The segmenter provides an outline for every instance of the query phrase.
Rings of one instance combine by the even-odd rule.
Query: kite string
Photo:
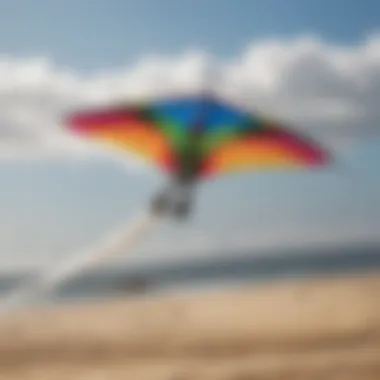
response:
[[[75,274],[77,274],[91,266],[98,265],[102,262],[111,258],[120,252],[132,247],[147,233],[152,229],[158,220],[158,216],[151,212],[145,212],[126,226],[106,238],[104,242],[92,248],[83,251],[72,256],[68,260],[43,270],[32,282],[13,291],[0,303],[0,312],[6,312],[16,307],[35,293],[50,290]]]

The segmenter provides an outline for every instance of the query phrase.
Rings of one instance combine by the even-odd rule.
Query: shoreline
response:
[[[348,379],[380,379],[380,274],[289,280],[281,282],[241,286],[237,288],[187,294],[154,295],[131,299],[121,299],[73,305],[60,305],[22,311],[0,321],[0,377],[7,373],[7,379],[18,379],[17,373],[23,372],[23,379],[28,379],[29,373],[40,373],[33,378],[62,379],[79,378],[90,379],[86,373],[111,374],[117,378],[172,380],[172,376],[159,374],[183,372],[183,365],[198,373],[182,379],[241,379],[236,375],[243,372],[256,379],[278,378],[291,371],[295,375],[309,372],[305,379],[328,367]],[[44,370],[51,375],[39,378]],[[324,379],[336,379],[327,375]],[[141,373],[137,378],[133,373]]]

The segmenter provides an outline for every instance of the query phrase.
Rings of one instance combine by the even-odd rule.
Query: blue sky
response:
[[[7,54],[16,54],[21,56],[42,55],[50,56],[60,64],[85,70],[90,69],[107,69],[111,66],[118,66],[130,63],[144,55],[153,53],[176,54],[188,48],[204,48],[211,52],[220,56],[237,55],[246,45],[258,39],[274,37],[290,37],[302,34],[315,34],[333,42],[351,43],[360,41],[365,36],[379,27],[378,17],[380,5],[376,0],[367,0],[359,2],[354,0],[269,0],[238,0],[233,2],[225,0],[211,0],[206,2],[201,0],[188,1],[164,0],[157,1],[145,0],[115,0],[111,2],[96,0],[37,0],[30,2],[24,0],[0,1],[2,20],[0,27],[0,44],[1,52]]]
[[[365,43],[366,37],[377,32],[380,3],[376,1],[332,0],[271,0],[210,1],[141,0],[131,1],[29,0],[0,1],[0,56],[17,58],[21,61],[36,57],[44,57],[54,62],[57,71],[66,68],[80,76],[115,70],[125,70],[137,64],[140,59],[154,55],[177,56],[187,50],[198,49],[215,56],[222,61],[240,57],[255,43],[263,44],[269,39],[292,40],[300,36],[311,35],[321,38],[326,46],[358,46]],[[243,175],[219,180],[200,188],[194,216],[188,225],[168,227],[156,235],[151,246],[183,240],[191,247],[192,240],[215,239],[216,234],[252,240],[252,247],[264,235],[270,240],[286,230],[297,239],[310,232],[318,242],[319,237],[334,240],[332,231],[348,235],[356,229],[375,231],[380,222],[379,192],[380,180],[375,163],[379,161],[378,142],[362,141],[353,149],[338,156],[349,173],[360,173],[361,184],[354,186],[356,174],[350,174],[348,179],[339,175],[339,169],[327,169],[319,173],[266,173]],[[160,184],[160,176],[136,172],[130,173],[111,160],[101,159],[82,161],[45,159],[39,160],[5,160],[0,162],[1,189],[0,197],[0,252],[4,265],[24,262],[33,263],[86,245],[103,235],[140,208]],[[232,242],[228,249],[235,249]]]

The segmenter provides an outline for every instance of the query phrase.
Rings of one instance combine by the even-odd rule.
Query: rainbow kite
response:
[[[186,215],[189,207],[187,189],[198,180],[244,170],[293,169],[309,169],[322,166],[328,163],[330,159],[329,154],[314,142],[281,126],[273,121],[269,121],[239,109],[215,97],[209,96],[188,97],[159,100],[142,104],[119,106],[105,109],[75,113],[68,118],[69,128],[82,136],[133,152],[150,162],[157,165],[173,178],[179,193],[187,195],[175,207],[177,215]],[[154,201],[155,210],[166,211],[171,201],[167,191]]]

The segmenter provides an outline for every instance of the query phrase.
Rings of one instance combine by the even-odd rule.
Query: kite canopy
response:
[[[157,165],[171,174],[177,173],[186,162],[194,161],[198,163],[196,177],[207,177],[245,170],[294,169],[309,169],[325,165],[329,160],[329,154],[315,143],[275,122],[266,120],[237,108],[211,96],[193,96],[152,101],[143,104],[125,105],[75,113],[68,118],[68,127],[76,133],[134,153]]]

